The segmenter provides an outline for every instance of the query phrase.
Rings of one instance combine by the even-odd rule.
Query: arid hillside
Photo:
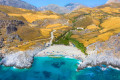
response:
[[[77,10],[76,10],[69,14],[66,14],[66,17],[70,19],[73,23],[73,28],[75,28],[71,31],[72,33],[71,38],[73,38],[80,42],[81,43],[82,43],[87,47],[89,45],[98,41],[103,41],[101,42],[108,40],[110,37],[111,36],[116,34],[120,32],[120,8],[118,7],[113,7],[107,6],[105,7],[106,6],[99,8],[98,7],[94,8],[84,8]],[[114,3],[113,6],[117,4],[118,3]]]
[[[57,30],[54,32],[55,36],[56,37],[57,37],[62,33],[71,29],[72,28],[71,25],[73,23],[70,23],[69,19],[68,19],[63,16],[50,11],[41,11],[43,12],[37,11],[39,12],[24,9],[11,7],[9,6],[2,6],[1,4],[0,9],[0,21],[1,21],[0,25],[0,30],[1,48],[3,49],[18,50],[16,49],[23,50],[30,49],[30,47],[34,45],[34,46],[38,44],[43,44],[50,41],[51,33],[53,30]]]
[[[93,43],[98,42],[98,41],[103,42],[107,40],[113,35],[115,35],[119,33],[120,31],[120,9],[119,5],[115,5],[120,3],[110,3],[112,4],[112,8],[109,3],[95,8],[81,8],[70,13],[63,15],[57,14],[51,11],[35,11],[7,6],[0,6],[0,46],[3,51],[3,54],[5,51],[18,50],[23,50],[32,49],[36,46],[40,45],[44,45],[44,44],[49,42],[52,39],[51,36],[51,34],[53,38],[54,35],[53,44],[61,44],[70,45],[70,43],[72,43],[83,52],[86,53],[86,47]],[[52,33],[52,31],[53,32],[53,36]]]

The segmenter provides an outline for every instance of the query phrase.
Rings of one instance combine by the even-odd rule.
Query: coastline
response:
[[[94,61],[98,61],[94,58],[92,57],[97,57],[95,58],[100,59],[98,58],[102,59],[99,54],[99,58],[98,55],[96,54],[92,54],[87,56],[75,47],[73,46],[58,45],[54,45],[46,48],[42,48],[44,49],[37,48],[33,50],[29,50],[24,52],[22,51],[18,51],[20,52],[15,53],[5,56],[4,57],[0,62],[1,65],[8,66],[13,66],[20,69],[25,68],[30,68],[32,65],[34,57],[47,57],[45,56],[56,58],[60,57],[69,58],[81,60],[81,62],[78,62],[78,66],[77,71],[79,71],[80,70],[88,67],[91,66],[91,67],[100,66],[104,64],[104,65],[111,66],[116,69],[118,69],[116,70],[120,69],[120,65],[119,65],[120,63],[118,59],[119,64],[114,64],[114,59],[113,57],[113,62],[110,63],[109,60],[106,59],[106,61],[102,61],[101,59],[101,62],[98,60],[100,62],[92,62]],[[100,54],[103,56],[105,56],[105,55]],[[104,58],[106,57],[102,57]]]
[[[83,53],[78,49],[75,47],[71,45],[72,46],[58,45],[54,45],[49,47],[48,47],[44,50],[43,50],[36,55],[36,56],[40,56],[40,57],[44,56],[55,55],[59,56],[60,55],[73,58],[78,59],[83,59],[87,56],[83,54],[85,53]]]
[[[118,33],[117,35],[111,36],[111,37],[108,41],[102,42],[97,42],[90,45],[86,47],[87,50],[85,51],[89,54],[87,55],[85,55],[85,54],[80,51],[82,50],[80,50],[73,45],[68,46],[62,45],[55,45],[49,46],[47,45],[36,47],[31,50],[23,51],[13,52],[7,53],[4,55],[1,53],[3,55],[2,57],[1,55],[2,59],[0,62],[1,65],[10,66],[14,66],[18,68],[28,68],[32,66],[34,56],[35,57],[41,57],[52,56],[50,55],[55,56],[62,56],[76,59],[81,60],[82,60],[81,64],[78,65],[78,69],[76,70],[80,70],[85,68],[89,66],[99,66],[103,64],[107,65],[107,66],[111,65],[112,67],[119,68],[120,70],[120,54],[119,56],[120,48],[120,36]]]

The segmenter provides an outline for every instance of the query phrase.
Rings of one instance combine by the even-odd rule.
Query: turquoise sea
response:
[[[43,57],[35,57],[34,60],[33,66],[31,68],[27,69],[19,69],[12,67],[8,67],[0,66],[0,80],[120,80],[120,71],[115,69],[109,68],[107,68],[107,69],[103,71],[100,66],[90,68],[86,68],[82,70],[81,69],[78,73],[76,70],[77,66],[79,60],[67,58],[62,57],[60,58]]]

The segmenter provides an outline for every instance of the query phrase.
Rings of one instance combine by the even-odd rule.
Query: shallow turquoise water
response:
[[[117,70],[110,68],[104,71],[101,71],[103,70],[99,67],[96,67],[88,68],[81,70],[78,72],[76,72],[77,64],[78,64],[78,60],[67,58],[58,58],[42,57],[35,57],[34,60],[33,66],[29,69],[17,69],[13,67],[8,67],[0,66],[0,80],[120,80],[120,71],[118,70]]]

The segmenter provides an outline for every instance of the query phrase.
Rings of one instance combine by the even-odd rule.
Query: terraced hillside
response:
[[[106,7],[102,7],[104,8],[85,8],[73,11],[72,13],[64,15],[68,18],[73,22],[73,30],[71,30],[72,34],[70,38],[74,38],[75,39],[81,43],[83,43],[86,48],[89,45],[98,41],[102,41],[101,42],[108,40],[111,36],[116,34],[120,32],[120,8]]]
[[[51,33],[53,30],[57,30],[54,32],[55,36],[56,37],[57,37],[62,33],[71,29],[71,27],[69,19],[68,19],[63,16],[50,11],[41,11],[43,12],[37,11],[39,12],[24,9],[11,7],[7,6],[0,6],[1,16],[0,16],[1,18],[0,19],[2,23],[1,22],[2,27],[0,28],[1,34],[0,38],[1,40],[1,45],[5,45],[1,47],[3,48],[1,49],[13,50],[22,50],[31,49],[30,47],[40,44],[43,44],[50,41],[51,37]]]
[[[84,8],[76,10],[68,14],[63,15],[57,14],[51,11],[35,11],[18,8],[11,7],[7,6],[0,6],[0,19],[1,23],[0,30],[0,37],[1,41],[0,42],[0,46],[3,50],[3,52],[7,51],[16,50],[22,50],[33,49],[33,47],[41,44],[43,45],[51,40],[51,36],[53,31],[54,31],[54,39],[53,44],[61,44],[70,45],[70,43],[72,43],[84,53],[86,54],[86,47],[93,43],[98,42],[98,41],[103,42],[107,40],[113,35],[115,35],[120,32],[120,9],[118,5],[118,7],[104,6],[93,8]],[[117,3],[113,4],[113,3],[110,4],[115,5],[119,3]]]

